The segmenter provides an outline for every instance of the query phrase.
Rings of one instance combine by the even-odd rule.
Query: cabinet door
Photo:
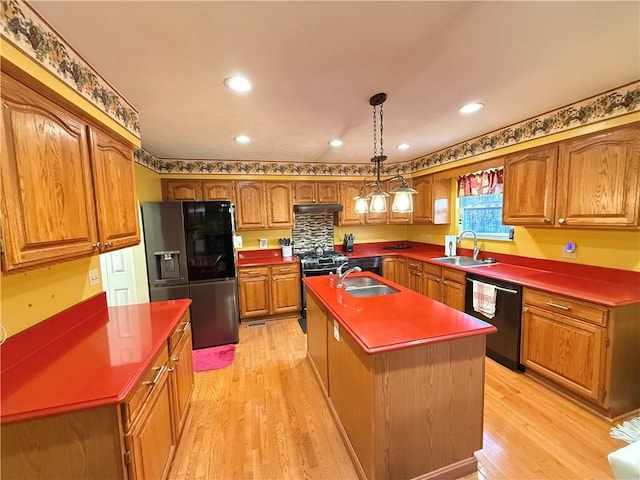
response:
[[[268,268],[243,269],[239,271],[239,277],[238,282],[240,306],[240,318],[246,318],[267,315],[270,313],[269,302],[270,298],[269,289],[269,269]]]
[[[228,200],[235,203],[233,182],[229,181],[202,181],[202,196],[203,200]]]
[[[306,304],[307,308],[307,354],[313,363],[318,374],[327,393],[329,392],[327,358],[327,312],[319,303],[315,296],[309,294],[307,289],[307,300]]]
[[[300,275],[296,271],[295,273],[274,273],[271,279],[271,294],[272,306],[271,313],[276,314],[291,312],[299,312],[301,309]]]
[[[140,238],[133,154],[133,148],[97,129],[91,127],[89,131],[92,157],[95,195],[98,215],[99,236],[102,243],[103,249],[121,248],[139,244]]]
[[[3,73],[1,90],[2,102],[0,168],[2,191],[2,213],[1,218],[5,252],[2,256],[3,270],[8,271],[91,254],[95,252],[94,245],[98,240],[90,161],[85,125],[80,119]]]
[[[386,257],[382,259],[382,273],[383,277],[399,284],[396,269],[397,261],[397,257]]]
[[[524,309],[522,331],[521,362],[529,369],[580,395],[598,402],[602,402],[605,367],[605,328],[542,309],[527,305]]]
[[[142,413],[129,432],[124,438],[131,455],[130,478],[138,480],[149,479],[162,479],[167,478],[171,461],[173,457],[174,445],[169,384],[166,366],[163,366],[157,381],[153,386],[153,390],[145,402]]]
[[[560,147],[557,184],[556,211],[557,223],[563,226],[638,226],[639,209],[640,129],[636,124],[630,126],[563,142]]]
[[[295,203],[306,204],[312,203],[316,203],[316,183],[312,181],[307,181],[303,182],[295,182],[294,187],[294,193]]]
[[[421,262],[409,261],[408,264],[408,288],[420,294],[424,294],[424,283],[422,271],[422,267]]]
[[[408,273],[408,261],[406,257],[398,257],[396,263],[396,267],[397,283],[405,287],[409,288]]]
[[[339,224],[342,226],[363,225],[364,221],[364,215],[355,213],[355,202],[353,198],[359,193],[362,182],[340,182],[339,186],[340,194],[340,202],[343,206],[343,210],[339,214]]]
[[[266,189],[267,207],[267,225],[271,228],[284,228],[293,226],[293,184],[290,182],[281,182],[277,183],[271,182],[265,182]]]
[[[173,410],[174,428],[176,443],[180,436],[186,421],[190,397],[192,393],[194,385],[194,379],[192,353],[192,340],[191,329],[187,327],[188,328],[184,328],[182,336],[175,349],[171,354],[171,359],[170,364],[172,369],[173,391]]]
[[[319,203],[340,203],[338,182],[316,182],[316,198]]]
[[[414,201],[413,224],[433,224],[433,212],[432,193],[433,177],[429,175],[418,177],[413,179],[413,188],[418,192],[414,197]]]
[[[425,262],[422,265],[424,280],[424,294],[430,298],[440,302],[442,301],[442,267]]]
[[[442,303],[443,303],[460,311],[465,311],[465,300],[466,274],[457,270],[442,268]]]
[[[162,182],[163,201],[198,201],[203,200],[202,183],[198,180],[182,180],[162,179],[161,184]]]
[[[552,225],[555,221],[554,213],[555,209],[555,183],[557,164],[557,145],[528,151],[512,155],[505,158],[504,172],[503,219],[502,224],[507,225]]]
[[[239,229],[255,229],[264,228],[266,224],[266,218],[264,187],[263,182],[246,182],[242,181],[235,183],[236,203],[236,227]]]

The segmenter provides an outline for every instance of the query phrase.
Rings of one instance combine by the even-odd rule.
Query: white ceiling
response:
[[[159,158],[346,163],[368,163],[373,153],[372,113],[368,98],[379,91],[389,94],[384,107],[384,144],[389,163],[406,161],[622,85],[640,79],[640,2],[428,2],[408,1],[230,2],[36,1],[31,3],[140,113],[142,147]],[[239,72],[251,79],[254,90],[241,96],[224,87],[223,79]],[[487,107],[475,114],[463,116],[456,109],[470,101],[484,102]],[[239,145],[232,139],[242,133],[254,140],[248,145]],[[345,144],[334,150],[327,143],[338,136]],[[400,152],[394,147],[405,141],[413,148]]]

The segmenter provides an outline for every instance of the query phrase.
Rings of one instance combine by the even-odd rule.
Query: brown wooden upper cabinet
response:
[[[355,213],[355,201],[352,199],[359,193],[362,182],[353,181],[351,182],[340,182],[339,186],[340,202],[344,208],[339,213],[339,225],[343,226],[364,225],[364,215]]]
[[[225,180],[215,180],[171,179],[161,179],[162,184],[163,200],[168,201],[194,201],[227,200],[235,202],[234,182]]]
[[[294,198],[296,204],[315,203],[339,203],[339,186],[338,182],[304,181],[297,181],[294,185]]]
[[[0,166],[2,194],[3,270],[9,272],[51,264],[139,243],[138,219],[132,146],[96,128],[65,105],[52,100],[46,87],[32,89],[3,72],[2,99],[2,144],[0,148]]]
[[[240,181],[235,183],[236,211],[236,225],[238,229],[285,228],[293,227],[293,182],[282,182]]]
[[[419,177],[413,178],[413,188],[418,192],[414,197],[414,201],[413,224],[450,224],[451,180],[447,178],[439,179],[434,179],[433,175],[425,175]]]
[[[267,209],[266,214],[268,228],[287,228],[293,226],[293,186],[292,182],[265,182],[266,199],[267,199],[266,205]]]
[[[503,223],[513,225],[568,227],[639,227],[640,191],[638,187],[640,164],[640,129],[638,123],[630,125],[579,137],[562,142],[557,146],[541,148],[508,156],[505,160]]]

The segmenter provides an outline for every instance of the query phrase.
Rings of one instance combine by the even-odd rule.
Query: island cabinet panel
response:
[[[306,299],[307,313],[307,356],[310,358],[312,366],[326,394],[329,393],[327,355],[327,342],[328,328],[327,311],[316,299],[313,295],[307,295]]]
[[[99,235],[103,251],[117,248],[121,248],[138,244],[140,239],[133,153],[133,149],[104,132],[96,128],[89,128],[95,195],[96,200]]]
[[[239,229],[258,229],[266,227],[265,192],[263,182],[240,181],[235,183],[236,213],[236,227]]]
[[[186,180],[162,179],[161,182],[162,188],[163,200],[168,201],[198,201],[203,200],[202,182],[199,180]]]
[[[356,343],[346,330],[340,327],[336,319],[328,315],[327,331],[328,343],[328,365],[329,399],[345,434],[361,468],[368,479],[378,478],[375,471],[374,438],[374,431],[379,434],[374,428],[374,382],[373,357],[366,354]]]

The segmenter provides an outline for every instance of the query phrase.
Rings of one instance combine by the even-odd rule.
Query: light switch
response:
[[[89,271],[89,284],[90,286],[94,286],[98,284],[100,280],[99,274],[97,269],[93,269]]]
[[[339,342],[340,340],[340,335],[339,324],[335,318],[334,321],[333,326],[333,330],[334,338]]]
[[[243,247],[243,241],[242,236],[236,235],[233,236],[234,248],[238,249]]]

